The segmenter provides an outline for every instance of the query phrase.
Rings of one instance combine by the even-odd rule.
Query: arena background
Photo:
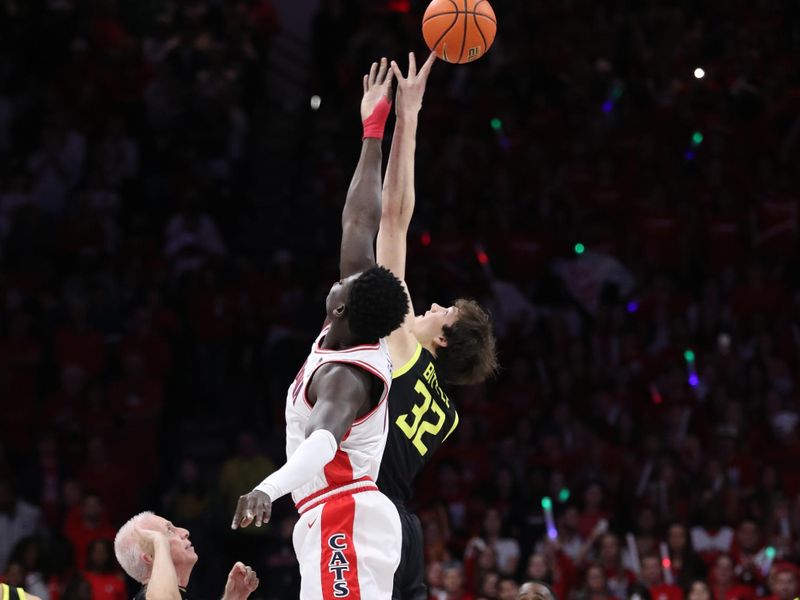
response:
[[[494,314],[503,368],[495,381],[454,391],[462,423],[417,484],[416,507],[424,523],[430,583],[437,599],[512,598],[509,580],[493,593],[495,579],[549,578],[562,600],[643,597],[680,600],[683,588],[640,587],[625,534],[632,533],[642,554],[668,548],[661,567],[681,587],[700,577],[711,585],[714,600],[744,600],[769,595],[779,573],[792,583],[775,598],[789,600],[797,594],[800,524],[798,201],[800,197],[800,4],[792,0],[494,0],[499,35],[489,54],[470,66],[435,64],[421,114],[417,158],[417,212],[411,231],[409,281],[418,308],[466,294],[486,303]],[[267,529],[232,533],[229,526],[235,499],[283,461],[283,397],[323,316],[323,298],[336,273],[340,212],[360,141],[360,77],[374,58],[425,52],[419,29],[424,2],[244,0],[1,0],[0,13],[0,573],[46,600],[122,600],[109,540],[122,520],[148,507],[189,528],[200,558],[189,589],[191,598],[218,598],[232,560],[245,560],[261,575],[257,598],[295,598],[299,579],[290,539],[294,510],[281,500]],[[542,503],[547,496],[555,511],[560,545],[548,543]]]

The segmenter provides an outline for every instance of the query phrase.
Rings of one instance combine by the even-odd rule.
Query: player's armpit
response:
[[[368,412],[371,387],[371,375],[362,369],[342,363],[329,363],[319,368],[315,374],[310,386],[308,395],[313,407],[305,431],[307,437],[318,429],[325,429],[331,432],[339,445],[357,417]]]
[[[415,317],[413,305],[408,287],[404,280],[403,285],[408,298],[408,311],[402,325],[391,333],[388,337],[388,342],[390,354],[395,370],[405,364],[409,360],[416,350],[418,341],[413,332],[413,325]]]

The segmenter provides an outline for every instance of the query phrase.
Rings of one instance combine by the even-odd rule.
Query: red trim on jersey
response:
[[[360,424],[368,419],[379,409],[386,399],[389,391],[389,384],[385,378],[369,364],[361,361],[353,361],[350,363],[356,365],[371,373],[383,382],[384,388],[383,392],[379,401],[373,409],[363,416],[354,420],[353,426]]]
[[[328,364],[344,364],[358,367],[376,376],[384,384],[384,389],[379,401],[373,409],[363,416],[355,420],[351,427],[359,424],[367,420],[381,405],[386,400],[389,389],[389,383],[383,375],[368,363],[357,360],[334,360],[323,362],[316,366],[309,376],[308,381],[303,390],[303,398],[306,405],[313,410],[313,406],[308,399],[307,394],[311,381],[319,368]]]
[[[326,494],[347,485],[354,483],[359,483],[368,481],[372,481],[369,476],[365,476],[342,484],[332,485],[312,493],[302,499],[295,504],[295,507],[299,510],[304,506],[302,505],[317,498],[324,494]],[[307,510],[307,508],[303,508],[303,510]]]
[[[332,494],[311,503],[299,510],[297,513],[301,515],[318,506],[346,496],[351,496],[359,493],[371,491],[379,491],[379,488],[375,484],[372,484],[354,489],[345,490],[341,492]]]
[[[320,342],[322,336],[319,336],[315,342],[314,351],[325,354],[334,353],[348,353],[365,349],[376,349],[380,348],[380,342],[373,344],[367,344],[359,345],[344,349],[336,350],[328,349],[324,349],[320,348]]]
[[[322,593],[323,600],[335,600],[344,597],[354,600],[361,600],[360,588],[358,578],[357,555],[353,535],[353,527],[355,512],[355,500],[350,494],[331,502],[326,502],[321,515],[321,554],[320,569]]]
[[[348,454],[341,449],[337,449],[334,459],[325,465],[324,470],[324,475],[329,485],[352,482],[353,480],[353,471],[351,462]]]

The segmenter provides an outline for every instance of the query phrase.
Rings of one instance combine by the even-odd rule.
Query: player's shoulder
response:
[[[428,358],[433,358],[431,354],[420,344],[418,340],[414,337],[412,342],[403,347],[399,348],[390,346],[391,357],[394,367],[392,373],[392,379],[396,380],[401,378],[405,375],[414,371]]]

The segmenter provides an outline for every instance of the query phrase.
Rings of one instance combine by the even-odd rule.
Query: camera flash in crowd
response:
[[[318,95],[312,95],[311,99],[310,100],[310,105],[311,109],[315,111],[319,109],[321,105],[321,97]]]
[[[705,75],[705,70],[699,67],[694,70],[694,75],[696,79],[703,79]]]

